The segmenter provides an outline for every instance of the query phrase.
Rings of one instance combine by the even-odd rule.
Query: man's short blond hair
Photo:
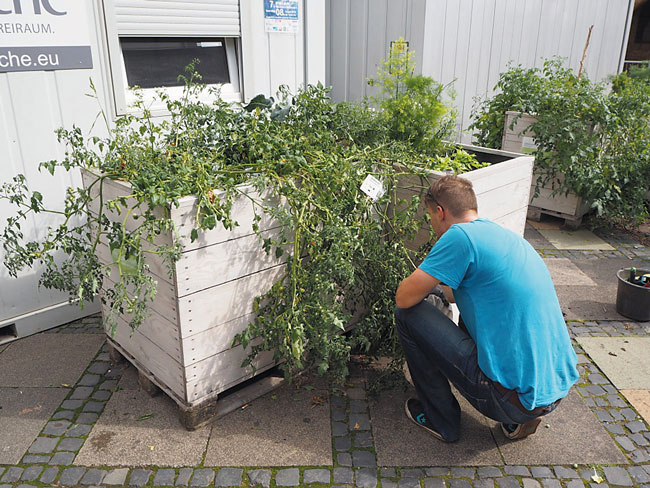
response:
[[[455,175],[446,175],[435,181],[429,188],[426,194],[425,199],[427,205],[434,209],[438,205],[456,217],[460,217],[469,211],[478,211],[477,199],[470,181]]]

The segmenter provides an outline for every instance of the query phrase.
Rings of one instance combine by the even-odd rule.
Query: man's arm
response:
[[[439,284],[439,280],[418,268],[408,277],[402,281],[397,290],[395,299],[396,305],[400,308],[409,308],[417,304],[427,296],[435,286]]]
[[[441,285],[441,287],[446,298],[449,303],[455,303],[455,300],[452,289],[449,286],[445,285]]]

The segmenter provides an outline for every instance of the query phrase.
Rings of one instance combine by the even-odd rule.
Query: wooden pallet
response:
[[[108,337],[107,340],[110,359],[113,364],[130,363],[137,369],[139,387],[151,396],[156,396],[162,392],[168,396],[177,404],[180,423],[188,430],[195,430],[245,405],[256,398],[280,387],[285,383],[284,377],[275,369],[268,374],[254,377],[246,382],[233,387],[218,394],[214,394],[194,404],[188,404],[169,388],[150,371],[137,361],[135,357],[131,355]]]
[[[565,220],[563,227],[569,230],[577,230],[582,225],[582,215],[578,216],[572,215],[532,206],[528,206],[527,218],[539,222],[541,219],[542,214],[557,217]]]

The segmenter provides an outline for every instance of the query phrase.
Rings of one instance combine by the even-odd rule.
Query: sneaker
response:
[[[435,437],[441,441],[446,442],[443,436],[438,432],[427,422],[422,404],[417,398],[411,398],[405,401],[405,412],[407,417],[413,422],[426,430]]]
[[[536,432],[537,428],[541,421],[541,416],[526,423],[522,424],[511,424],[501,423],[501,427],[502,431],[507,438],[512,440],[521,439],[533,434]]]

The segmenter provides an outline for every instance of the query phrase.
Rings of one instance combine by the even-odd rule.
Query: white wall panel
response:
[[[530,67],[543,65],[543,59],[557,55],[566,58],[569,66],[577,72],[590,25],[594,25],[584,69],[591,79],[602,80],[618,72],[622,52],[626,42],[630,0],[421,0],[398,0],[387,2],[383,0],[331,0],[329,25],[328,82],[333,85],[333,99],[338,100],[358,99],[363,93],[359,76],[349,76],[350,67],[364,62],[367,76],[372,76],[376,60],[386,56],[390,41],[402,35],[408,39],[418,61],[416,69],[444,84],[453,82],[458,113],[458,140],[469,143],[471,136],[466,133],[475,96],[484,97],[491,92],[501,73],[511,63]],[[359,31],[366,31],[366,49],[362,53],[357,40]],[[361,24],[363,16],[356,13],[368,7],[368,29]],[[379,19],[386,13],[386,24]]]

